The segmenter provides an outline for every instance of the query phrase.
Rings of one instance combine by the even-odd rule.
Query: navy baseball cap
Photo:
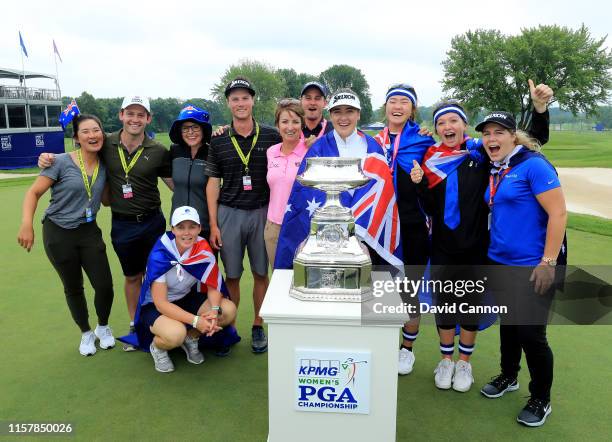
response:
[[[327,87],[324,84],[317,81],[313,81],[306,83],[303,87],[301,91],[300,96],[303,96],[306,90],[313,87],[319,89],[324,97],[326,97],[329,95],[329,91]]]
[[[478,124],[475,128],[476,131],[481,132],[486,124],[491,123],[495,123],[504,127],[512,131],[517,131],[517,126],[516,121],[513,115],[510,113],[502,111],[494,111],[485,116],[484,120]]]

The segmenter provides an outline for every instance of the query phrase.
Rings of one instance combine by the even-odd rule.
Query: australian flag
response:
[[[150,332],[139,326],[140,311],[145,300],[150,299],[150,292],[152,283],[174,267],[179,272],[186,271],[198,280],[197,292],[202,294],[202,304],[205,300],[204,295],[210,287],[220,291],[224,297],[229,298],[229,293],[225,285],[214,255],[207,241],[200,236],[192,248],[188,258],[182,259],[175,245],[174,236],[171,232],[166,232],[156,242],[149,256],[144,280],[142,286],[134,321],[136,332],[120,338],[121,342],[126,342],[142,349],[148,351],[152,336]],[[223,344],[228,346],[238,342],[240,338],[233,327],[227,327],[223,330],[218,332],[209,339],[223,340]]]
[[[423,159],[422,169],[428,181],[428,187],[431,189],[446,180],[444,221],[448,228],[454,230],[460,223],[459,200],[459,185],[457,171],[458,167],[468,158],[480,164],[485,160],[485,155],[482,148],[482,144],[480,140],[467,137],[464,142],[465,150],[460,146],[453,148],[447,146],[441,142],[430,147],[426,152]]]
[[[373,138],[363,133],[358,133],[367,140],[367,153],[363,165],[363,173],[372,179],[363,187],[342,193],[340,197],[343,206],[351,208],[355,219],[355,228],[357,236],[377,252],[380,257],[390,264],[396,266],[402,265],[399,219],[392,177],[382,149]],[[299,245],[308,236],[310,228],[310,220],[315,210],[325,202],[326,197],[324,192],[302,185],[296,180],[289,198],[279,237],[274,268],[292,269],[294,256]],[[321,138],[310,148],[301,165],[298,174],[303,172],[308,157],[339,157],[333,130]]]
[[[75,99],[72,100],[68,105],[66,109],[60,114],[59,118],[59,122],[61,125],[64,131],[66,127],[77,115],[81,114]]]
[[[387,161],[391,170],[396,188],[397,188],[397,170],[399,165],[409,174],[413,167],[413,160],[415,160],[420,164],[423,160],[424,155],[428,148],[435,143],[434,139],[429,136],[419,135],[420,127],[416,122],[408,121],[404,126],[400,134],[396,135],[400,139],[394,138],[393,142],[388,127],[379,132],[374,138],[381,146],[386,153]],[[395,153],[395,143],[398,148]]]

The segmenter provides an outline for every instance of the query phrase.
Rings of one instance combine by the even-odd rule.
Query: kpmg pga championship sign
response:
[[[295,353],[295,410],[300,411],[306,411],[369,414],[370,396],[371,353],[367,351],[336,351],[305,349],[296,348]]]

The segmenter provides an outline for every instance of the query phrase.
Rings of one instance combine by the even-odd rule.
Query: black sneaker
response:
[[[481,392],[483,395],[489,398],[497,398],[503,396],[507,392],[515,391],[519,389],[519,384],[517,379],[509,377],[503,374],[501,374],[491,379],[489,383],[482,387]]]
[[[531,397],[528,401],[526,405],[517,417],[517,422],[530,427],[537,427],[544,424],[548,415],[551,413],[551,406],[550,401],[547,401]]]
[[[263,327],[254,327],[252,330],[252,351],[255,353],[262,353],[267,352],[268,343]]]
[[[221,345],[217,347],[216,346],[214,353],[216,356],[221,357],[225,357],[229,355],[231,351],[231,347],[229,346]]]

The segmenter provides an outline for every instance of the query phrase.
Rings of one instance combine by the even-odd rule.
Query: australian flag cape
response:
[[[494,167],[491,169],[491,174],[496,174],[506,168],[512,168],[532,158],[540,158],[550,165],[557,174],[556,168],[552,165],[544,155],[539,152],[537,152],[523,146],[514,154],[510,158],[507,165],[501,165],[501,167],[495,167],[499,163],[495,163]],[[567,262],[568,251],[567,236],[565,232],[561,249],[557,258],[557,265],[562,266],[564,273]],[[565,278],[559,278],[559,275],[556,275],[557,281],[561,281]],[[564,290],[561,284],[557,283],[560,290]]]
[[[425,153],[421,166],[428,181],[428,187],[431,189],[444,181],[446,182],[445,193],[445,204],[444,219],[445,223],[449,228],[454,230],[460,224],[459,197],[459,187],[457,171],[458,167],[468,158],[476,163],[481,164],[488,161],[484,152],[481,140],[466,137],[462,146],[458,149],[449,147],[441,142],[429,147]]]
[[[394,188],[390,171],[381,147],[373,138],[362,132],[358,133],[367,140],[367,152],[363,165],[363,173],[371,179],[364,187],[341,193],[340,198],[343,205],[351,208],[355,219],[355,228],[357,236],[375,250],[381,258],[391,265],[396,266],[402,265],[399,218]],[[303,186],[296,180],[289,198],[278,241],[274,267],[280,269],[291,269],[296,251],[300,243],[307,238],[310,228],[310,220],[315,210],[325,202],[325,192]],[[297,173],[302,173],[305,168],[307,157],[338,157],[339,153],[333,130],[319,139],[308,151]]]
[[[428,148],[435,143],[434,139],[429,136],[423,136],[419,134],[420,126],[416,123],[412,121],[408,121],[404,126],[399,136],[398,148],[397,153],[394,153],[394,147],[395,141],[391,143],[391,138],[387,127],[378,133],[374,138],[387,154],[386,157],[389,167],[393,174],[393,180],[395,188],[397,189],[397,164],[409,174],[413,167],[413,160],[416,160],[420,165],[423,161],[424,155]]]
[[[149,351],[149,346],[153,336],[145,325],[139,322],[141,309],[149,293],[153,282],[174,267],[179,271],[184,270],[198,280],[196,291],[202,298],[203,303],[209,286],[220,291],[224,297],[229,298],[229,294],[222,277],[214,255],[207,241],[199,236],[192,248],[188,258],[182,259],[176,247],[174,240],[175,236],[172,232],[166,232],[156,242],[148,258],[146,271],[140,294],[136,313],[134,321],[136,332],[119,338],[120,341],[133,345],[145,351]],[[226,327],[211,337],[202,336],[199,343],[205,346],[229,346],[241,340],[234,327]]]

